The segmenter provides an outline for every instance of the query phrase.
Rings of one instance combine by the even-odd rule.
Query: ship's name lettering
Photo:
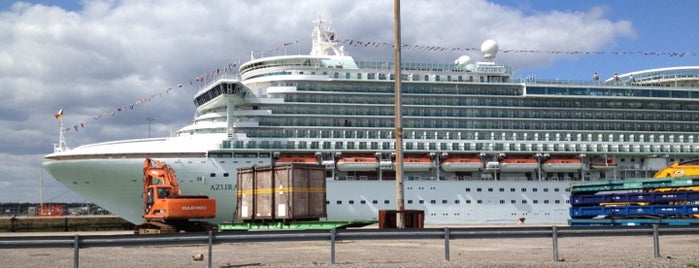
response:
[[[480,67],[476,70],[479,72],[484,73],[504,73],[505,71],[503,67]]]
[[[207,206],[183,206],[182,209],[184,211],[201,210],[207,210]]]
[[[210,190],[215,191],[219,191],[234,190],[233,184],[212,184],[210,188]]]

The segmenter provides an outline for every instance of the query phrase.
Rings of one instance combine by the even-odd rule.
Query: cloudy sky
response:
[[[310,52],[310,32],[316,17],[333,17],[338,40],[393,42],[393,1],[359,0],[345,1],[315,0],[293,1],[272,1],[126,0],[122,1],[54,0],[16,2],[0,0],[0,106],[0,202],[39,202],[39,178],[44,180],[44,202],[84,201],[51,178],[41,167],[42,157],[51,152],[58,139],[59,128],[53,114],[64,108],[63,121],[70,130],[64,131],[69,147],[112,140],[149,137],[166,136],[188,123],[193,117],[192,95],[197,87],[188,85],[194,78],[237,61],[249,60],[251,53],[268,56],[284,53],[279,47],[285,43],[294,43],[285,50],[290,54]],[[403,61],[452,62],[465,52],[452,52],[451,48],[478,48],[485,39],[495,39],[502,50],[535,50],[543,52],[499,53],[497,61],[514,67],[516,77],[535,76],[542,79],[589,80],[593,72],[599,72],[602,77],[643,69],[697,64],[697,33],[699,1],[619,1],[451,0],[407,0],[402,3],[402,44],[450,48],[444,51],[403,49]],[[369,47],[347,46],[347,50],[357,59],[393,60],[392,50],[389,46]],[[119,107],[127,107],[142,98],[163,92],[170,87],[175,88],[167,94],[111,115]],[[647,52],[685,52],[684,56],[646,56]],[[546,53],[546,51],[593,52],[589,55],[565,53]]]

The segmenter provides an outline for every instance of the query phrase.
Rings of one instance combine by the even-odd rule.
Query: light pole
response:
[[[148,138],[151,138],[151,124],[153,120],[154,122],[154,117],[150,116],[147,116],[145,120],[148,121]]]

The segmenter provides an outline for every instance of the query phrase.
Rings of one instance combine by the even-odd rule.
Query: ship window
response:
[[[548,192],[550,190],[547,188],[543,188],[544,193],[545,192]]]
[[[210,173],[210,177],[216,177],[216,174],[214,173]]]
[[[432,204],[436,204],[436,200],[430,200],[431,205]]]
[[[329,205],[331,203],[328,201],[326,201],[326,205]]]
[[[516,191],[515,188],[510,188],[511,193],[512,192],[515,192]]]
[[[465,188],[466,193],[467,192],[470,192],[472,190],[469,188]]]
[[[478,205],[479,204],[482,204],[482,200],[477,200]]]
[[[229,177],[229,173],[223,173],[224,178],[225,177]]]
[[[570,192],[570,188],[565,188],[565,192]]]
[[[549,204],[549,200],[544,200],[544,204]]]
[[[566,205],[567,204],[570,204],[570,200],[565,200]]]
[[[537,188],[533,188],[532,190],[533,192],[537,192]]]
[[[454,200],[454,204],[459,204],[460,202],[460,200]]]
[[[449,202],[446,200],[442,200],[442,204],[446,204]]]
[[[388,200],[384,200],[384,204],[390,204],[390,201]]]
[[[516,204],[516,200],[511,200],[511,204]]]
[[[361,200],[360,203],[362,204],[366,204],[367,203],[366,200]]]
[[[503,188],[499,188],[499,192],[503,192],[506,190]]]
[[[354,201],[353,200],[349,200],[348,203],[350,204],[354,204]]]
[[[500,200],[500,204],[505,204],[505,200]]]
[[[538,204],[538,200],[533,200],[534,205],[535,204]]]
[[[412,204],[413,202],[413,200],[408,200],[407,202],[408,204]]]
[[[482,188],[477,188],[476,191],[478,192],[482,192]]]
[[[378,204],[378,201],[377,200],[373,200],[372,203],[373,204]]]
[[[493,192],[493,188],[488,188],[488,192]]]
[[[521,202],[522,204],[526,204],[527,202],[527,200],[522,200]]]
[[[337,202],[335,203],[339,205],[343,203],[342,202],[341,200],[337,200],[339,201],[335,201]]]
[[[420,204],[424,204],[424,200],[419,200],[418,204],[419,203]]]
[[[555,200],[554,203],[556,204],[560,204],[560,200]]]
[[[554,192],[559,192],[559,188],[554,188]]]
[[[526,192],[526,188],[521,188],[522,193],[523,192]]]

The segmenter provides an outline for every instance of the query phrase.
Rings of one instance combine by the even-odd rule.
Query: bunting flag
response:
[[[61,107],[59,111],[54,115],[55,117],[55,119],[60,120],[62,119],[63,115],[63,107]]]
[[[641,51],[574,51],[552,50],[518,49],[502,49],[498,52],[506,54],[511,53],[545,54],[562,55],[608,55],[621,56],[630,55],[653,56],[685,57],[686,56],[698,56],[699,52],[684,51],[686,52],[663,52]],[[233,61],[221,67],[211,69],[210,71],[195,76],[187,81],[183,81],[177,84],[176,88],[183,88],[183,84],[188,84],[192,87],[197,86],[201,86],[213,81],[218,77],[227,75],[232,72],[235,72],[234,68],[239,64],[239,61]],[[144,97],[138,98],[132,103],[117,107],[110,111],[103,111],[99,114],[93,117],[93,120],[98,120],[109,115],[114,116],[122,112],[133,110],[140,105],[151,102],[153,98],[170,94],[174,87],[170,87],[154,94],[149,97]],[[402,48],[412,50],[417,50],[435,52],[450,52],[473,51],[480,51],[480,48],[464,47],[452,47],[436,45],[402,44]],[[348,45],[354,47],[378,48],[387,47],[393,48],[394,44],[390,42],[366,41],[346,39],[337,41],[342,45]],[[258,55],[263,56],[267,52],[277,52],[282,50],[286,51],[289,46],[296,45],[301,41],[297,40],[292,42],[286,42],[275,48],[262,51],[252,51],[251,56]],[[81,122],[63,130],[67,132],[73,129],[77,132],[79,128],[83,128],[88,124]],[[55,115],[56,120],[61,120],[63,117],[63,106]]]
[[[590,51],[576,50],[572,51],[558,50],[515,49],[502,49],[498,52],[507,54],[508,53],[544,54],[561,55],[606,55],[625,56],[629,55],[648,56],[665,56],[674,57],[695,56],[699,56],[699,52],[684,51],[666,52],[642,51]],[[438,45],[401,44],[402,49],[427,51],[436,52],[476,51],[480,51],[480,48],[466,47],[451,47]],[[388,47],[393,48],[394,44],[389,42],[365,41],[346,39],[344,40],[339,40],[338,43],[344,45],[348,45],[354,47],[364,47],[373,48]]]
[[[147,96],[136,98],[134,102],[116,107],[109,110],[104,110],[92,117],[93,121],[99,120],[105,117],[115,116],[126,111],[131,111],[138,107],[152,102],[153,99],[171,95],[173,89],[178,88],[183,88],[186,83],[193,87],[202,85],[193,83],[198,82],[206,84],[208,82],[214,81],[217,77],[229,75],[236,70],[233,69],[238,65],[239,61],[232,61],[222,67],[214,68],[209,71],[205,74],[198,75],[187,81],[183,81],[177,84],[176,87],[169,87],[166,89],[157,91],[149,96]],[[85,122],[80,122],[63,129],[64,132],[73,131],[78,132],[80,128],[85,128],[88,124]],[[63,106],[55,115],[56,120],[61,120],[63,116]]]
[[[575,50],[571,51],[565,50],[549,50],[527,49],[500,49],[499,52],[506,54],[540,54],[563,55],[603,55],[626,56],[661,56],[674,57],[699,56],[699,52],[685,51],[666,52],[650,51],[593,51]],[[480,48],[466,47],[451,47],[440,45],[401,44],[401,48],[409,50],[414,50],[434,52],[463,52],[474,51],[479,52]],[[393,49],[394,45],[392,42],[368,41],[347,39],[343,40],[337,40],[338,44],[354,47],[379,48],[385,47]],[[253,51],[253,55],[259,55],[261,58],[265,53],[272,52],[277,52],[283,50],[286,52],[287,47],[292,45],[299,44],[298,40],[291,42],[287,42],[275,48],[259,51]]]

